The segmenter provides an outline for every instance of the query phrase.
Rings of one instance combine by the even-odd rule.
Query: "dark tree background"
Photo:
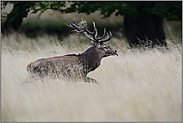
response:
[[[104,18],[109,16],[114,13],[117,17],[118,15],[124,16],[124,32],[126,36],[131,47],[144,46],[151,46],[153,47],[157,45],[160,46],[165,46],[167,45],[165,41],[166,37],[163,28],[163,20],[165,19],[169,21],[173,21],[174,20],[178,21],[182,21],[182,1],[162,2],[144,2],[146,1],[138,2],[125,2],[121,1],[115,2],[69,2],[72,4],[68,7],[66,7],[66,2],[58,1],[43,1],[41,2],[9,2],[14,5],[12,10],[7,16],[7,20],[2,27],[7,29],[10,25],[15,31],[19,29],[21,24],[24,17],[27,17],[29,11],[34,9],[33,14],[39,11],[43,12],[47,10],[47,9],[51,9],[59,11],[63,13],[70,13],[74,12],[90,14],[98,10],[100,11]],[[1,2],[1,9],[6,6],[8,2]]]
[[[14,2],[10,1],[12,2],[1,2],[1,10],[6,7],[8,3],[9,3],[13,4],[13,8],[11,12],[8,14],[7,15],[5,23],[1,24],[3,28],[3,30],[11,28],[16,31],[19,30],[20,27],[22,23],[23,19],[27,17],[29,12],[32,10],[34,11],[31,13],[37,13],[35,12],[41,11],[41,13],[42,13],[48,9],[56,10],[59,11],[63,12],[62,8],[61,10],[60,8],[65,6],[65,2],[58,1],[54,1],[48,2],[50,1],[35,2],[37,1],[33,2],[30,1],[26,2]]]
[[[174,20],[181,21],[182,21],[182,3],[181,1],[179,2],[75,2],[71,7],[66,10],[66,12],[74,12],[76,11],[80,13],[85,13],[89,14],[97,10],[100,10],[102,15],[104,15],[104,17],[109,17],[113,12],[117,16],[119,15],[124,16],[124,32],[126,37],[127,37],[129,44],[131,47],[144,46],[151,46],[153,47],[157,45],[162,46],[166,46],[165,38],[165,34],[163,28],[163,20],[166,19],[170,21]]]

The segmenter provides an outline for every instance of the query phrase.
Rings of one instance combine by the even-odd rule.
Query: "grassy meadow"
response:
[[[101,65],[95,71],[91,72],[88,76],[96,79],[99,83],[99,85],[81,82],[72,82],[60,80],[46,80],[44,83],[38,80],[25,86],[21,86],[27,76],[26,65],[30,62],[40,58],[62,55],[73,53],[81,53],[91,46],[87,40],[86,43],[81,42],[86,38],[75,35],[72,35],[64,39],[62,45],[56,43],[57,38],[53,36],[45,36],[34,39],[27,38],[25,35],[15,33],[6,37],[2,37],[1,56],[1,79],[2,117],[2,121],[20,122],[25,121],[56,121],[122,121],[181,121],[181,92],[182,88],[181,77],[182,76],[181,69],[182,58],[181,54],[182,50],[181,45],[169,42],[169,46],[170,50],[163,53],[158,50],[148,50],[144,51],[138,50],[129,50],[123,40],[113,38],[109,43],[113,49],[117,49],[119,56],[112,56],[102,59]]]
[[[4,122],[35,122],[57,122],[72,121],[85,122],[98,121],[143,122],[143,121],[150,122],[165,122],[170,121],[172,122],[181,121],[182,112],[182,52],[180,27],[180,23],[172,22],[165,22],[164,28],[166,33],[169,50],[163,52],[156,49],[151,50],[129,49],[123,38],[112,38],[108,43],[112,48],[118,51],[119,56],[112,56],[102,59],[101,64],[95,71],[91,72],[88,76],[96,79],[99,83],[99,85],[90,83],[48,79],[43,82],[39,80],[28,84],[25,86],[20,86],[25,80],[27,75],[26,66],[32,61],[42,58],[57,56],[73,53],[77,54],[85,51],[91,46],[88,39],[75,33],[62,39],[61,43],[56,35],[50,35],[44,34],[37,37],[31,38],[22,33],[13,33],[6,36],[1,35],[1,120]],[[101,19],[99,12],[90,15],[78,14],[72,14],[62,15],[56,12],[49,11],[42,14],[38,20],[33,22],[34,23],[47,19],[53,20],[56,25],[75,18],[78,20],[82,17],[88,21],[95,20],[98,28],[99,22],[110,25],[121,22],[122,17],[118,17],[112,16],[106,19]],[[32,18],[36,18],[39,16],[35,14],[28,16],[27,20],[25,19],[22,26],[23,29],[27,23],[31,22]],[[52,21],[48,21],[42,24],[46,25]],[[55,18],[63,20],[60,23]]]

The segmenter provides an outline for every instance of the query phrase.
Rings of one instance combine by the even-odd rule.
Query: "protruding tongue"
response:
[[[117,55],[118,57],[117,50],[115,50],[115,51],[115,55]]]

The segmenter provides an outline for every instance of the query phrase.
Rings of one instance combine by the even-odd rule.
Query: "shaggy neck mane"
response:
[[[102,58],[102,56],[99,52],[97,48],[93,46],[93,47],[90,48],[80,55],[84,56],[83,57],[83,61],[85,66],[83,67],[86,67],[87,73],[96,69],[100,64],[100,62]]]

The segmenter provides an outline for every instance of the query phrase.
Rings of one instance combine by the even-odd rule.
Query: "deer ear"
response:
[[[99,43],[94,42],[96,41],[90,40],[90,43],[94,46],[100,48],[101,46],[101,44]]]
[[[99,42],[97,45],[97,48],[101,48],[101,44]]]

